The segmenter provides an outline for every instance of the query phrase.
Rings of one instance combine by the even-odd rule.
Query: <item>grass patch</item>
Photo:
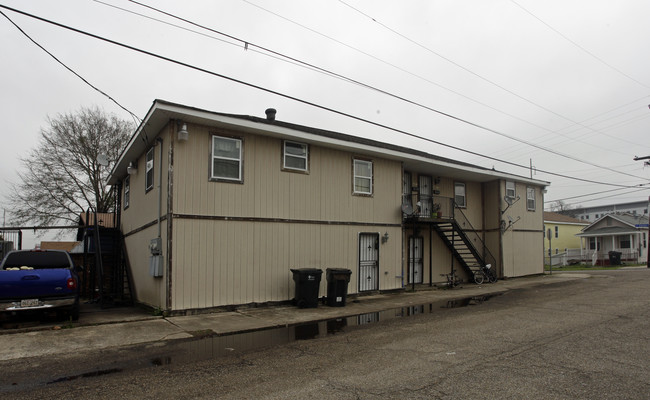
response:
[[[627,264],[615,266],[594,266],[587,264],[574,264],[576,265],[562,266],[553,266],[552,271],[570,271],[593,270],[616,270],[624,267],[635,266],[641,266],[646,264]],[[550,273],[550,266],[545,265],[545,271]]]

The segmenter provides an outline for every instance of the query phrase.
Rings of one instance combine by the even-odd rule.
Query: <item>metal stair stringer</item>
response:
[[[487,264],[466,234],[455,219],[449,219],[442,221],[438,221],[433,224],[434,229],[445,244],[450,250],[455,258],[467,273],[471,280],[473,279],[474,273],[478,271]]]

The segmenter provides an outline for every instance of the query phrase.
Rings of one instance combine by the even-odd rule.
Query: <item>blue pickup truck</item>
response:
[[[48,311],[65,312],[74,320],[79,319],[79,278],[75,267],[70,256],[66,251],[52,250],[16,250],[8,253],[0,264],[0,312],[15,314],[39,310]]]

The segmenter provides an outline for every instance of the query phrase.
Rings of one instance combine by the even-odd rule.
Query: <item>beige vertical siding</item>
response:
[[[401,163],[373,158],[373,197],[352,195],[352,164],[355,154],[309,145],[309,173],[282,171],[282,140],[245,133],[215,130],[205,127],[191,126],[192,139],[175,145],[174,158],[173,225],[172,310],[183,310],[227,305],[289,300],[295,296],[291,268],[319,268],[323,270],[320,293],[326,295],[326,267],[352,269],[349,293],[356,293],[358,288],[358,236],[360,232],[388,232],[391,239],[380,247],[380,289],[401,288],[401,282],[394,277],[401,273],[400,225],[401,221]],[[209,180],[211,134],[235,137],[243,140],[243,183],[214,182]]]
[[[508,216],[517,221],[502,236],[503,256],[503,272],[505,276],[512,277],[543,273],[543,198],[542,187],[535,187],[535,197],[536,201],[535,210],[531,211],[527,209],[526,192],[528,185],[516,182],[516,195],[520,197],[502,216],[503,220],[508,224]],[[501,182],[502,196],[505,196],[505,181]],[[501,209],[505,209],[507,205],[504,200]]]
[[[166,279],[171,281],[171,310],[187,310],[241,304],[288,300],[295,296],[291,268],[348,268],[352,270],[349,293],[357,293],[359,285],[358,269],[359,233],[389,233],[389,240],[379,246],[379,286],[381,290],[397,289],[407,282],[407,232],[403,234],[401,224],[402,166],[399,162],[378,158],[359,157],[373,161],[373,196],[357,196],[352,194],[353,153],[313,145],[309,146],[309,173],[282,171],[282,140],[248,133],[219,130],[197,125],[189,126],[190,141],[173,143],[173,130],[170,125],[164,130],[163,157],[162,161],[157,148],[154,157],[154,189],[144,194],[145,156],[137,160],[138,174],[131,176],[131,205],[123,213],[123,231],[127,236],[127,248],[132,265],[139,301],[155,307],[166,307]],[[542,193],[536,188],[536,211],[526,211],[526,186],[517,184],[517,193],[522,198],[506,212],[514,218],[521,217],[514,228],[502,235],[498,228],[504,203],[505,183],[484,183],[462,181],[466,186],[467,207],[462,210],[476,230],[483,230],[489,247],[498,260],[503,260],[503,273],[507,276],[525,275],[542,271]],[[241,138],[243,142],[243,183],[209,181],[212,134]],[[171,275],[162,279],[149,276],[149,241],[156,236],[156,225],[145,227],[157,218],[158,177],[160,161],[163,167],[163,216],[171,206],[171,249],[167,249],[167,220],[162,220],[163,253],[167,262],[171,250]],[[444,281],[439,275],[450,272],[451,254],[437,235],[421,228],[425,248],[423,264],[423,283]],[[442,177],[436,188],[443,197],[454,198],[454,178]],[[326,295],[327,279],[323,273],[320,289],[320,296]],[[168,176],[173,177],[172,199],[167,198]]]
[[[501,251],[502,253],[501,232],[500,227],[502,217],[501,210],[504,209],[503,200],[505,189],[504,184],[500,181],[494,181],[483,184],[484,202],[484,240],[487,247],[495,260],[495,265],[491,265],[499,275],[503,275],[502,270],[503,268]]]
[[[399,223],[399,209],[401,197],[401,163],[373,158],[374,192],[373,197],[352,196],[352,161],[354,154],[315,146],[309,146],[309,174],[283,171],[281,167],[282,140],[254,135],[192,127],[194,136],[190,141],[177,144],[174,157],[174,213],[196,215],[269,218],[304,220]],[[241,138],[243,142],[244,176],[243,183],[209,182],[211,133]]]
[[[176,219],[174,223],[174,236],[173,245],[174,263],[172,279],[172,310],[183,310],[227,305],[289,300],[294,297],[295,288],[290,268],[320,268],[323,272],[319,294],[325,297],[327,284],[325,273],[326,268],[349,268],[352,272],[348,293],[356,293],[358,286],[358,233],[364,231],[373,232],[388,231],[385,227],[358,227],[343,225],[297,224],[278,222],[234,221],[223,221]],[[388,243],[380,244],[380,289],[390,289],[401,287],[394,277],[400,274],[400,228],[390,228]]]
[[[158,216],[158,202],[159,190],[162,190],[161,231],[163,250],[163,257],[166,267],[168,258],[167,241],[167,225],[165,219],[167,210],[168,174],[171,145],[171,131],[167,126],[158,136],[163,140],[162,144],[155,141],[155,133],[150,132],[149,140],[154,148],[154,188],[145,193],[145,170],[146,154],[142,154],[137,160],[131,160],[137,167],[137,173],[130,176],[130,204],[128,208],[122,210],[121,230],[126,235],[125,242],[134,280],[138,302],[154,307],[163,309],[166,307],[165,300],[166,287],[164,278],[153,278],[149,272],[149,246],[151,239],[157,237],[158,228],[155,223]],[[162,186],[159,187],[159,176],[162,177]],[[160,166],[162,161],[162,174],[160,176]],[[162,147],[162,160],[159,153]]]
[[[151,136],[149,139],[154,149],[154,188],[145,193],[146,159],[146,154],[142,154],[137,160],[131,160],[137,167],[137,173],[130,176],[130,206],[122,211],[122,229],[125,234],[139,228],[146,224],[156,220],[158,209],[158,198],[159,190],[158,186],[160,170],[160,146],[162,146],[163,153],[162,162],[162,189],[163,193],[162,212],[163,216],[167,211],[167,193],[168,181],[169,153],[171,149],[171,142],[166,128],[158,137],[164,139],[162,144],[155,141],[156,136]]]
[[[132,268],[132,273],[138,302],[154,308],[166,309],[165,296],[166,294],[165,281],[163,277],[152,277],[149,272],[150,253],[149,248],[150,240],[157,236],[157,227],[154,226],[129,236],[125,242],[130,264]],[[166,239],[166,224],[163,223],[163,258],[166,260],[167,251],[165,247]]]

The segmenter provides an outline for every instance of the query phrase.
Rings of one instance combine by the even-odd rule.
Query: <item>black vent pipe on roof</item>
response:
[[[265,110],[267,120],[271,121],[275,121],[277,111],[273,108],[269,108]]]

